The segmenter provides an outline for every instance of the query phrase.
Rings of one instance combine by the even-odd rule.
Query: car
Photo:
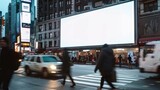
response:
[[[29,75],[33,72],[37,72],[42,74],[42,76],[46,78],[47,77],[51,75],[61,74],[62,68],[62,63],[59,57],[52,55],[28,55],[24,57],[23,62],[22,60],[23,66],[21,67],[24,67],[25,73],[27,75]]]

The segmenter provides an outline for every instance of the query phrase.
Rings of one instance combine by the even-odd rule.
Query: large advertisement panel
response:
[[[30,28],[21,28],[21,42],[30,42]]]
[[[31,13],[23,12],[21,12],[21,24],[20,22],[21,26],[21,42],[30,42],[30,31],[31,17]]]
[[[61,29],[60,46],[63,47],[74,47],[89,46],[93,46],[102,45],[105,43],[114,45],[121,44],[134,44],[135,42],[135,24],[134,20],[135,20],[134,1],[130,1],[130,2],[120,4],[104,8],[88,12],[64,18],[61,19]]]
[[[26,3],[22,3],[22,12],[30,12],[30,4]]]

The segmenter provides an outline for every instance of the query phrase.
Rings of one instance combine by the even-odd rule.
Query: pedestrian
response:
[[[14,55],[14,49],[13,51],[10,47],[9,49],[9,41],[6,37],[2,37],[0,41],[1,47],[2,48],[0,54],[0,85],[2,90],[9,90],[9,85],[12,78],[12,76],[14,72],[15,68],[17,68],[15,64],[15,59],[16,57]]]
[[[70,71],[71,64],[69,55],[67,49],[64,49],[62,63],[63,61],[62,70],[63,78],[63,82],[60,84],[65,85],[66,77],[68,76],[70,79],[72,83],[73,84],[69,87],[74,87],[76,85],[71,75],[71,69]]]
[[[121,53],[118,57],[119,63],[119,67],[121,67],[122,63],[122,58]]]
[[[132,59],[130,53],[128,56],[128,65],[131,70],[132,67]]]
[[[104,44],[100,53],[97,64],[95,68],[95,74],[97,70],[99,70],[102,76],[101,79],[100,87],[97,89],[100,90],[103,88],[104,80],[105,80],[112,89],[113,90],[115,90],[116,89],[112,83],[112,79],[110,78],[112,78],[112,74],[114,70],[115,64],[115,60],[114,56],[113,51],[107,44]]]

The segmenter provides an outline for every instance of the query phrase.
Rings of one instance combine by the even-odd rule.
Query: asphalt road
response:
[[[66,84],[67,85],[63,86],[59,83],[63,80],[59,77],[51,77],[47,79],[42,78],[40,75],[36,74],[34,74],[30,76],[29,77],[24,75],[22,67],[18,72],[17,70],[17,74],[14,75],[14,76],[10,86],[10,90],[97,90],[97,88],[99,85],[100,81],[100,77],[101,77],[99,73],[94,73],[94,69],[95,65],[74,65],[72,68],[72,75],[76,83],[76,87],[74,88],[70,88],[71,82],[70,84],[70,80],[67,80]],[[159,90],[160,86],[160,78],[154,76],[158,76],[156,74],[144,73],[139,73],[139,70],[137,69],[120,68],[116,68],[117,74],[117,82],[114,83],[114,84],[118,89],[119,90]],[[105,83],[104,88],[103,90],[109,90],[110,87]]]

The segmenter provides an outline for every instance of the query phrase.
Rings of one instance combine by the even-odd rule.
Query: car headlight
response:
[[[20,59],[17,61],[22,62],[22,59]]]
[[[56,66],[52,65],[49,67],[54,70],[56,69]]]

